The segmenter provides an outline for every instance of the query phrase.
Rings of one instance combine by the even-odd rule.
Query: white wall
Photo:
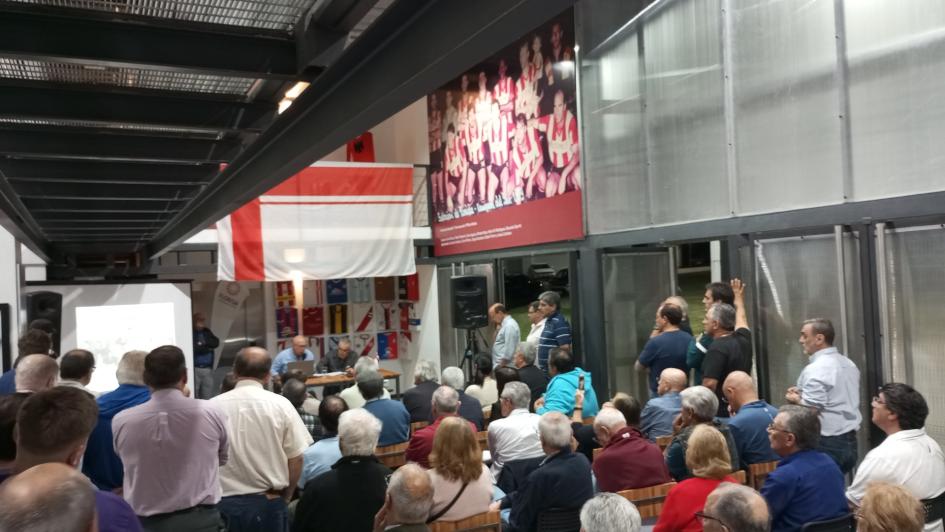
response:
[[[5,337],[10,337],[11,360],[16,358],[17,340],[19,336],[20,292],[21,279],[19,262],[20,258],[19,246],[14,237],[4,229],[0,227],[0,271],[0,303],[8,303],[11,307],[9,328],[1,333]]]
[[[429,165],[429,157],[427,139],[427,112],[426,101],[423,97],[371,129],[375,152],[375,158],[376,162],[409,164],[416,165]],[[320,159],[324,161],[346,161],[346,147],[342,146]]]

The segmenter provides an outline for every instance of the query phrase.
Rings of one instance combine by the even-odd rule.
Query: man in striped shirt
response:
[[[556,347],[570,351],[571,347],[571,326],[559,311],[560,305],[560,295],[553,291],[546,291],[539,296],[539,311],[546,315],[545,324],[539,340],[537,365],[543,372],[548,373],[548,360],[550,350]]]

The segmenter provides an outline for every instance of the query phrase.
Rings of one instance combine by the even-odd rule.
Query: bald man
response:
[[[277,354],[272,363],[270,372],[272,376],[277,377],[285,373],[289,362],[311,361],[315,359],[314,355],[308,348],[308,338],[300,335],[293,338],[291,347],[284,350]]]
[[[778,455],[771,449],[767,429],[778,412],[777,408],[760,399],[751,376],[741,371],[734,371],[728,375],[723,384],[723,392],[729,404],[730,416],[729,427],[734,437],[741,464],[749,464],[779,460]]]
[[[431,479],[425,470],[417,464],[410,463],[397,469],[390,479],[386,496],[385,504],[375,516],[374,531],[379,532],[385,531],[390,532],[416,532],[429,530],[425,523],[430,516],[433,505],[434,489]],[[437,518],[442,513],[431,516]]]
[[[733,483],[723,482],[710,494],[706,500],[703,512],[706,516],[703,520],[705,532],[721,532],[728,531],[751,532],[766,532],[770,531],[771,519],[767,504],[758,492],[749,487]]]
[[[657,385],[657,397],[654,397],[647,402],[641,414],[641,430],[651,442],[658,437],[673,434],[673,421],[681,410],[681,399],[680,392],[688,385],[688,379],[685,372],[677,368],[666,368],[661,372]]]
[[[22,358],[19,362],[15,376],[16,393],[33,393],[48,389],[56,385],[58,378],[59,368],[55,360],[44,354],[33,354]]]
[[[62,463],[44,463],[30,468],[0,485],[0,530],[21,530],[69,532],[97,532],[95,488],[88,479],[77,470]]]

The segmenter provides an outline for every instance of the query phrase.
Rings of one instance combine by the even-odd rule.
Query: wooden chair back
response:
[[[602,446],[601,448],[599,448],[593,449],[593,460],[596,460],[600,454],[603,450]]]
[[[375,455],[381,463],[390,468],[395,469],[405,464],[406,462],[405,452],[408,446],[408,442],[407,442],[386,446],[375,448]]]
[[[488,431],[481,431],[476,434],[477,443],[478,442],[480,447],[480,451],[484,451],[489,450],[488,443]]]
[[[626,490],[617,493],[629,500],[637,507],[642,519],[658,517],[661,511],[667,495],[671,488],[675,486],[675,481],[663,484],[641,488]]]
[[[744,485],[748,485],[748,479],[745,470],[739,470],[732,473],[731,476],[735,478],[737,482]]]
[[[756,490],[760,491],[767,476],[777,467],[778,461],[771,461],[769,462],[764,462],[749,465],[749,485]]]
[[[410,425],[410,431],[411,435],[415,432],[429,425],[429,422],[423,421],[419,421],[417,422],[412,422]]]
[[[501,523],[499,511],[492,511],[479,514],[460,520],[454,521],[436,521],[428,525],[431,532],[474,532],[487,531],[500,532]]]
[[[656,438],[656,443],[659,447],[661,451],[665,451],[670,444],[672,440],[673,436],[671,435],[667,435],[665,436],[661,436]]]

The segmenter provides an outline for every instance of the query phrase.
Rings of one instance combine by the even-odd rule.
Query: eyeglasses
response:
[[[790,434],[793,434],[793,432],[775,426],[774,422],[773,422],[768,425],[767,430],[773,432],[782,432]]]
[[[876,395],[872,397],[872,402],[879,405],[887,405],[886,401],[882,400],[880,396]]]
[[[713,521],[717,522],[720,527],[726,532],[730,532],[730,528],[722,521],[718,518],[713,516],[708,515],[701,511],[699,511],[694,513],[695,516],[704,527],[706,520]]]

